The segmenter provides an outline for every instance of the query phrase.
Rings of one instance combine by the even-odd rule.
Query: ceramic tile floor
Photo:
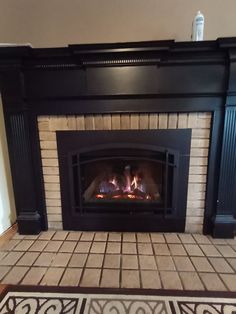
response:
[[[216,290],[221,291],[225,290],[236,291],[236,239],[228,240],[217,239],[197,234],[123,233],[86,232],[46,231],[37,236],[22,236],[16,233],[0,250],[0,280],[2,284],[51,285],[92,287],[174,289],[199,290]]]

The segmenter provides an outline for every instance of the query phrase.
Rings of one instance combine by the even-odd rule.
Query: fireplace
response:
[[[217,237],[233,237],[236,223],[236,156],[235,152],[236,134],[235,122],[236,112],[235,97],[236,67],[235,38],[225,38],[210,42],[177,43],[173,41],[88,45],[72,45],[62,48],[36,49],[29,47],[13,47],[1,48],[0,83],[8,143],[19,231],[23,234],[36,234],[49,228],[82,230],[117,230],[202,232]]]
[[[191,129],[184,129],[180,130],[143,130],[99,131],[57,131],[57,140],[62,206],[63,225],[64,229],[85,230],[95,230],[176,231],[184,232],[185,226],[187,192],[191,137]]]

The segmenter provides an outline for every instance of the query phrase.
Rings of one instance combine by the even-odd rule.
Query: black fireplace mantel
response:
[[[37,233],[47,229],[47,221],[37,121],[37,115],[69,115],[102,113],[211,112],[213,116],[208,167],[206,206],[204,221],[204,233],[219,237],[233,237],[235,229],[236,207],[236,44],[236,38],[223,38],[215,41],[193,42],[158,41],[151,42],[108,44],[74,45],[62,48],[37,49],[26,46],[0,48],[0,89],[2,97],[17,213],[19,233]]]

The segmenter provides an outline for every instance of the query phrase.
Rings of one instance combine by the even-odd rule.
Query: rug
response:
[[[177,314],[189,314],[193,313],[206,314],[236,314],[236,293],[220,292],[209,293],[205,292],[172,291],[160,290],[130,290],[120,289],[115,291],[114,289],[98,289],[66,288],[44,287],[8,286],[1,295],[0,310],[0,314],[9,314],[13,313],[26,314],[100,314],[168,314],[172,313]]]

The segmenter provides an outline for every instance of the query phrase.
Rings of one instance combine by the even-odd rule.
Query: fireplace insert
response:
[[[184,231],[186,208],[188,173],[191,136],[191,130],[187,129],[181,130],[89,131],[58,131],[57,135],[63,220],[63,229],[84,230],[95,230],[176,231]]]

